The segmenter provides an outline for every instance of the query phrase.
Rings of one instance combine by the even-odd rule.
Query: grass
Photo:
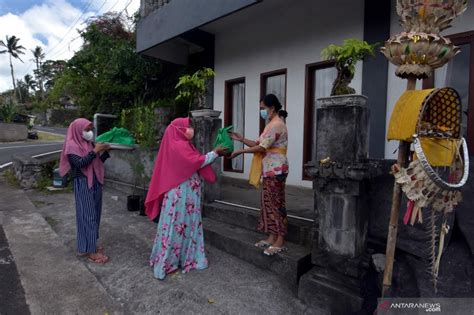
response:
[[[4,177],[9,185],[16,188],[20,188],[20,184],[14,173],[15,172],[11,169],[9,169],[4,172]]]
[[[63,141],[65,137],[64,136],[46,132],[38,131],[38,136],[40,141]]]
[[[51,177],[44,174],[42,174],[41,178],[37,181],[37,185],[36,189],[44,193],[49,195],[54,194],[65,193],[69,193],[73,192],[73,189],[71,184],[70,183],[62,190],[53,191],[49,191],[47,188],[53,185],[53,181]]]
[[[49,191],[47,188],[53,185],[53,170],[58,167],[58,161],[53,161],[43,164],[42,167],[41,175],[40,177],[37,181],[36,189],[47,195],[62,193],[71,193],[73,190],[71,183],[62,190],[54,191]]]

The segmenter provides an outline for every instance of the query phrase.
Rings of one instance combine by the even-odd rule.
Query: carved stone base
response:
[[[298,293],[298,297],[310,307],[318,314],[349,314],[358,311],[362,308],[363,300],[361,296],[358,281],[351,278],[329,270],[324,268],[315,267],[300,278]]]

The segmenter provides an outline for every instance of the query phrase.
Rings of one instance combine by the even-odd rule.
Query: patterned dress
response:
[[[258,226],[258,231],[268,234],[283,236],[287,235],[287,228],[288,224],[285,195],[285,184],[289,169],[289,164],[286,154],[267,152],[265,157],[262,162],[263,164],[263,180],[261,202],[261,213]],[[286,124],[282,121],[270,122],[256,143],[267,150],[274,148],[288,148],[288,134]]]
[[[175,188],[167,192],[164,197],[156,236],[150,259],[150,264],[153,268],[155,278],[163,280],[167,275],[174,272],[181,268],[184,274],[194,269],[204,269],[208,267],[208,262],[205,253],[201,211],[202,180],[198,173],[194,173],[190,178]],[[205,161],[201,167],[204,167],[214,162],[218,156],[214,151],[207,153]]]

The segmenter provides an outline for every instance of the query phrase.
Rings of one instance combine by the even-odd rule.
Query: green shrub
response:
[[[13,104],[11,100],[10,101],[3,104],[0,108],[0,117],[3,121],[4,122],[8,123],[12,122],[13,119],[15,114],[15,109]]]

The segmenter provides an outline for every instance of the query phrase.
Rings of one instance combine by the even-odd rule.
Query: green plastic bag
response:
[[[219,129],[218,132],[216,139],[214,143],[214,147],[220,146],[223,148],[227,149],[227,154],[229,155],[233,153],[234,151],[234,143],[233,141],[230,137],[229,132],[233,129],[233,125],[227,127]]]
[[[120,128],[114,127],[113,129],[100,135],[96,138],[96,142],[104,142],[123,145],[127,145],[131,146],[136,144],[136,142],[130,131],[124,128]]]

